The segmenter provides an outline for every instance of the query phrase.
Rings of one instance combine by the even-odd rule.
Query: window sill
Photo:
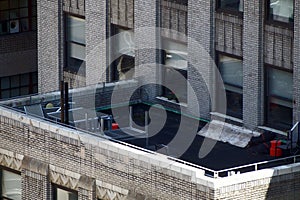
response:
[[[170,103],[178,105],[185,107],[187,107],[187,103],[178,103],[173,100],[168,100],[168,98],[162,96],[158,96],[155,98],[169,103]]]
[[[210,112],[211,115],[216,117],[225,119],[241,124],[243,124],[243,120],[242,120],[238,118],[232,117],[221,113],[215,112]]]
[[[275,133],[285,136],[289,135],[286,133],[288,132],[281,131],[277,129],[272,128],[265,126],[258,126],[259,129],[272,132]]]

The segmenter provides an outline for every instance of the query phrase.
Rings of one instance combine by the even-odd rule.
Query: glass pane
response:
[[[10,91],[9,90],[5,90],[1,92],[1,98],[6,99],[4,98],[9,98],[10,96]]]
[[[4,10],[9,9],[9,7],[8,0],[3,0],[1,1],[0,2],[0,10]]]
[[[85,20],[83,19],[71,16],[68,16],[67,21],[67,26],[68,40],[71,41],[76,42],[81,44],[85,44]]]
[[[34,85],[36,86],[33,86],[33,92],[32,90],[33,94],[38,93],[38,86]]]
[[[274,20],[284,22],[292,22],[293,20],[293,0],[270,0],[270,8],[269,6],[270,12],[270,17]]]
[[[21,19],[21,30],[24,31],[28,31],[29,29],[29,22],[28,18],[24,19]]]
[[[19,10],[17,9],[15,10],[11,10],[10,13],[10,19],[14,19],[19,18]]]
[[[21,8],[20,11],[20,17],[28,17],[28,8]]]
[[[13,8],[18,8],[18,0],[10,0],[10,6],[11,10]]]
[[[76,193],[67,191],[59,188],[57,188],[57,200],[77,200],[78,198]]]
[[[268,68],[268,87],[269,95],[280,97],[292,100],[293,92],[293,80],[292,73],[271,68]]]
[[[0,34],[3,34],[8,33],[8,24],[10,24],[6,21],[7,22],[0,22]]]
[[[21,96],[20,95],[20,93],[19,88],[15,88],[17,89],[12,89],[11,92],[11,97]]]
[[[38,77],[37,72],[33,72],[35,73],[32,73],[32,84],[37,84],[38,82]]]
[[[20,0],[20,7],[28,7],[28,0]]]
[[[285,131],[291,128],[292,124],[292,117],[293,109],[290,107],[283,106],[275,103],[271,103],[270,101],[268,112],[268,117],[267,115],[268,122],[266,123],[272,127],[280,129]]]
[[[21,175],[4,170],[2,172],[2,196],[10,199],[17,200],[21,200]]]
[[[180,70],[173,68],[165,67],[164,83],[166,87],[164,96],[168,98],[170,100],[175,100],[175,97],[177,97],[180,103],[181,102],[186,102],[187,100],[187,71],[185,70]],[[174,91],[171,90],[173,89]]]
[[[23,87],[20,89],[20,93],[21,95],[25,95],[29,94],[29,87]]]
[[[17,76],[12,76],[11,79],[11,88],[18,87],[20,86],[20,82],[18,74]]]
[[[21,77],[21,84],[19,85],[24,86],[30,85],[29,84],[29,73],[25,73],[27,74],[22,74]]]
[[[243,69],[242,60],[237,59],[226,56],[220,55],[219,58],[219,67],[220,73],[225,84],[228,84],[233,85],[239,87],[243,87]]]
[[[228,90],[226,90],[227,106],[227,113],[230,117],[231,116],[242,119],[243,99],[243,95],[240,93],[233,92]]]
[[[9,11],[1,11],[0,14],[0,19],[1,21],[5,20],[9,20]]]
[[[79,45],[80,44],[70,43],[69,46],[69,51],[70,49],[69,53],[70,57],[76,58],[81,60],[85,60],[85,46]]]
[[[10,86],[9,77],[3,77],[5,78],[1,78],[1,89],[6,89],[10,88]]]
[[[220,0],[220,8],[224,8],[234,10],[241,11],[242,13],[243,9],[243,0]]]

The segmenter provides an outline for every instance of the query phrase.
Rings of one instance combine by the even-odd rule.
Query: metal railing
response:
[[[297,155],[281,158],[265,161],[234,167],[221,170],[215,170],[211,169],[198,165],[173,157],[169,156],[150,150],[140,147],[118,140],[112,138],[108,138],[100,134],[95,133],[82,129],[72,126],[61,123],[55,120],[53,120],[46,118],[42,119],[55,124],[73,129],[77,131],[91,135],[103,139],[118,143],[128,147],[148,153],[154,155],[166,157],[169,160],[199,169],[204,170],[204,175],[213,178],[220,178],[230,176],[234,174],[247,173],[245,172],[257,171],[261,169],[265,169],[267,168],[290,164],[300,162],[300,155]],[[27,114],[18,109],[14,108],[4,105],[0,105],[2,107],[15,111],[22,113],[26,115]],[[27,115],[34,117],[41,119],[41,116]],[[291,130],[295,129],[295,125]]]

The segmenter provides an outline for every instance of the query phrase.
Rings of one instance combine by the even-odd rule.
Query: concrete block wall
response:
[[[244,1],[243,43],[243,118],[244,126],[250,129],[254,129],[255,128],[263,123],[263,111],[262,107],[264,102],[263,96],[263,73],[264,69],[263,58],[263,31],[264,9],[264,2],[255,0]]]
[[[85,31],[86,37],[86,85],[96,84],[102,82],[106,82],[107,60],[106,56],[107,54],[106,49],[107,43],[106,45],[107,31],[107,22],[108,10],[107,6],[106,1],[100,0],[102,1],[89,0],[85,0],[85,11],[86,33]]]
[[[134,28],[134,0],[125,0],[127,1],[121,0],[111,0],[109,1],[110,5],[110,13],[111,23],[125,27],[132,28]]]
[[[285,28],[278,27],[267,25],[265,25],[264,36],[264,62],[268,64],[283,68],[284,69],[292,70],[293,68],[293,41],[294,37],[293,34],[293,30]]]
[[[159,70],[159,66],[160,54],[158,50],[160,47],[160,30],[155,27],[159,27],[160,19],[160,1],[158,0],[149,1],[145,2],[144,0],[135,0],[134,4],[135,22],[134,20],[135,43],[135,75],[134,77],[139,79],[144,92],[141,97],[145,100],[150,100],[154,98],[158,95],[158,87],[151,85],[146,85],[149,83],[159,83],[159,79],[160,75]]]
[[[294,122],[300,121],[300,73],[300,69],[299,65],[300,61],[300,15],[300,2],[295,0],[294,5],[294,38],[293,45],[294,49],[293,54],[293,84],[294,82],[293,89],[293,96],[294,100],[293,109],[293,118]]]
[[[61,58],[61,37],[63,37],[61,29],[62,27],[62,4],[61,0],[57,1],[47,0],[41,0],[37,1],[38,19],[37,21],[38,25],[38,91],[41,93],[59,90],[59,85],[60,77],[62,73]]]
[[[178,4],[174,2],[163,0],[165,1],[161,1],[161,27],[163,28],[161,31],[161,35],[168,38],[183,42],[187,42],[187,39],[182,35],[187,35],[187,5]],[[177,34],[180,33],[182,34]]]
[[[211,103],[210,97],[212,74],[212,67],[214,63],[214,54],[212,50],[214,45],[213,22],[213,18],[214,12],[211,10],[214,9],[214,2],[209,0],[200,1],[194,0],[190,0],[188,3],[188,47],[188,60],[189,64],[188,69],[188,80],[195,92],[197,96],[197,101],[192,100],[188,97],[188,103],[188,107],[193,114],[196,106],[198,106],[200,110],[200,117],[206,119],[210,119]],[[191,92],[188,88],[188,96],[189,96]],[[199,113],[195,113],[195,115],[199,115]]]
[[[243,53],[242,49],[243,39],[243,19],[240,17],[218,12],[217,12],[215,16],[216,16],[215,20],[216,26],[216,37],[215,42],[216,40],[216,45],[215,47],[217,51],[219,51],[231,54],[242,57]]]
[[[64,11],[79,15],[84,16],[85,12],[85,0],[63,0],[63,9]]]

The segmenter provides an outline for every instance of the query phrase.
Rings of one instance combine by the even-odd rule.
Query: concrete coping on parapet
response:
[[[215,179],[213,179],[213,184],[215,189],[216,189],[229,186],[243,184],[243,183],[262,184],[260,185],[267,184],[276,179],[273,178],[280,176],[286,175],[298,172],[300,172],[300,163],[292,163],[294,164],[290,164],[276,167],[249,172],[240,174],[236,174],[229,176],[221,178]],[[287,178],[289,178],[288,175]]]

